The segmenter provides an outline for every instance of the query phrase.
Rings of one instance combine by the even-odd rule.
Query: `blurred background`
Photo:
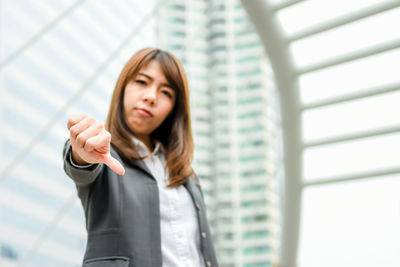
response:
[[[64,173],[62,167],[62,146],[69,135],[66,126],[69,115],[85,112],[104,123],[115,82],[124,64],[133,53],[144,47],[159,47],[175,54],[183,63],[189,79],[192,120],[195,143],[194,168],[201,180],[219,261],[221,267],[383,267],[399,267],[400,261],[400,0],[164,0],[114,0],[59,0],[0,0],[0,267],[80,267],[85,247],[86,233],[83,212],[73,183]]]

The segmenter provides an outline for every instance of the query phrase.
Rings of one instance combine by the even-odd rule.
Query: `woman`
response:
[[[188,88],[186,76],[180,62],[169,53],[158,49],[147,48],[139,51],[128,61],[121,72],[115,87],[105,127],[87,115],[72,116],[68,122],[70,137],[64,148],[64,170],[75,183],[85,212],[88,240],[83,263],[85,267],[107,266],[144,267],[175,267],[218,266],[206,217],[204,200],[199,183],[190,166],[193,152],[193,144],[190,121]]]

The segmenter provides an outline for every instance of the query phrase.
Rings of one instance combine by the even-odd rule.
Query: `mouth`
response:
[[[148,109],[142,108],[136,108],[135,110],[141,115],[145,117],[152,117],[153,115]]]

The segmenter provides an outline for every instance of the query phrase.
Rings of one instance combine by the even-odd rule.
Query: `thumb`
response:
[[[121,163],[116,159],[109,154],[105,156],[104,164],[105,164],[109,167],[115,172],[120,175],[123,175],[125,172],[125,170]]]

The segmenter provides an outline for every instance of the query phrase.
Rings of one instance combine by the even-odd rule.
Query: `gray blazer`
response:
[[[83,261],[83,267],[162,267],[159,198],[158,187],[155,179],[142,160],[137,160],[134,166],[124,163],[115,150],[111,148],[111,154],[122,163],[125,169],[125,175],[119,175],[103,164],[97,164],[84,169],[74,168],[68,159],[72,149],[68,139],[63,149],[64,169],[67,175],[75,182],[79,197],[82,203],[85,213],[88,236],[86,250]],[[201,248],[207,267],[218,266],[206,214],[204,201],[198,178],[194,176],[188,179],[184,185],[190,194],[197,209],[199,228],[201,235]]]

